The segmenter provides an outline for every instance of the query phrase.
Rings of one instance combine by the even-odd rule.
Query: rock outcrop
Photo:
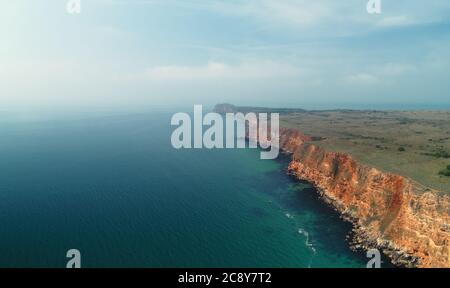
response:
[[[311,137],[305,135],[296,129],[280,128],[280,150],[293,155],[287,171],[295,178],[309,182],[315,186],[324,200],[341,213],[343,218],[353,223],[354,228],[353,232],[352,246],[356,248],[365,249],[377,248],[390,258],[393,264],[402,267],[450,267],[450,197],[446,194],[428,188],[403,176],[381,171],[360,163],[347,154],[327,151],[316,145]],[[222,106],[218,105],[215,110],[220,113],[237,112],[238,108],[231,105]],[[253,142],[258,139],[248,139]]]
[[[392,260],[393,264],[406,267],[450,267],[449,255],[450,251],[450,227],[449,222],[450,200],[447,195],[442,195],[408,179],[399,175],[384,172],[361,164],[356,161],[348,154],[329,152],[309,142],[308,137],[292,129],[280,129],[280,149],[292,154],[292,159],[287,170],[297,178],[309,182],[315,186],[326,201],[334,207],[348,220],[354,224],[354,232],[353,246],[364,249],[377,248],[381,250]]]

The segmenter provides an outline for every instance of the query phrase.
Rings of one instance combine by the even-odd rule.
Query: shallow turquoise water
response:
[[[81,250],[83,267],[364,267],[366,260],[362,255],[350,251],[344,239],[350,228],[348,224],[342,222],[336,213],[320,202],[311,186],[294,181],[285,174],[286,163],[283,159],[276,161],[260,160],[258,150],[174,150],[170,144],[170,115],[161,113],[144,114],[33,122],[4,122],[0,124],[0,267],[64,267],[67,260],[65,256],[67,249],[75,248]]]

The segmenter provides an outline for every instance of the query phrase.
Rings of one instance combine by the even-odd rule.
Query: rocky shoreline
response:
[[[313,139],[297,129],[287,128],[280,128],[279,143],[280,150],[291,155],[291,161],[288,167],[288,173],[297,179],[309,182],[315,187],[324,202],[332,206],[341,216],[344,221],[350,222],[353,226],[352,234],[349,240],[352,249],[361,250],[377,249],[384,253],[394,265],[399,267],[440,268],[450,268],[450,197],[446,194],[440,193],[403,176],[378,170],[360,163],[347,154],[327,151],[314,143]],[[222,108],[219,104],[214,111],[221,113],[236,112],[236,106]],[[247,139],[252,142],[259,139]]]
[[[417,186],[400,176],[382,172],[359,164],[347,155],[333,153],[324,151],[319,148],[309,144],[301,143],[298,151],[287,150],[292,156],[292,161],[289,165],[288,173],[297,179],[307,181],[316,188],[323,201],[339,212],[343,220],[350,222],[353,226],[352,234],[349,240],[351,248],[357,250],[377,249],[383,252],[395,266],[412,268],[417,267],[449,267],[449,244],[448,215],[449,199]],[[319,156],[308,159],[311,155],[308,150],[320,151]],[[412,189],[422,190],[423,195],[417,195]],[[333,155],[331,162],[325,160]],[[341,162],[334,157],[346,159]],[[351,163],[351,168],[347,167],[346,163]]]
[[[352,225],[352,229],[346,237],[347,242],[351,250],[357,252],[365,252],[371,249],[377,249],[383,252],[389,259],[392,265],[401,268],[413,268],[417,267],[419,259],[416,258],[409,255],[404,251],[395,247],[393,247],[386,241],[379,241],[381,242],[374,241],[367,236],[364,227],[360,226],[355,216],[348,213],[344,210],[338,208],[337,202],[333,199],[327,196],[323,189],[316,187],[314,187],[318,193],[321,201],[339,214],[342,221],[348,222]],[[288,169],[287,174],[294,180],[307,181],[299,178],[293,173],[292,174]]]

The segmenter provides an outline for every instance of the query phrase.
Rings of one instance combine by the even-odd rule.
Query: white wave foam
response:
[[[298,231],[298,233],[302,235],[306,238],[305,243],[306,246],[315,254],[316,254],[316,250],[314,246],[310,241],[310,236],[308,232],[306,230],[299,228]]]

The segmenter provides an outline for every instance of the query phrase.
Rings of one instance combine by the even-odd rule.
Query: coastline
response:
[[[320,201],[324,205],[339,215],[340,220],[347,223],[351,225],[351,228],[346,236],[345,240],[350,250],[356,253],[360,254],[361,257],[366,259],[366,254],[367,250],[374,248],[376,246],[370,245],[365,245],[364,240],[360,238],[361,233],[356,219],[344,213],[337,209],[333,202],[324,192],[305,180],[301,180],[296,176],[288,171],[287,173],[293,181],[299,182],[298,181],[306,183],[312,186]],[[394,263],[390,257],[382,253],[381,257],[383,265],[382,268],[405,268],[408,267],[399,263]]]
[[[314,186],[324,202],[330,205],[340,214],[342,219],[351,223],[353,227],[350,248],[363,250],[378,249],[396,266],[414,268],[450,268],[450,219],[448,211],[450,211],[450,198],[436,190],[431,189],[403,176],[379,170],[354,160],[349,154],[332,152],[326,150],[315,145],[311,138],[295,128],[280,128],[280,150],[285,153],[290,154],[291,160],[288,166],[288,172],[290,176],[307,182]],[[234,106],[219,106],[214,111],[221,113],[237,112]],[[259,139],[247,139],[252,142]]]
[[[324,201],[333,207],[341,214],[343,219],[352,223],[354,234],[350,242],[352,247],[358,249],[379,249],[388,257],[394,265],[405,267],[449,267],[449,244],[448,216],[447,212],[450,202],[448,196],[439,196],[433,191],[399,175],[388,173],[363,165],[352,159],[350,155],[325,151],[307,142],[306,136],[292,129],[282,129],[280,133],[282,151],[292,154],[292,160],[288,168],[288,173],[298,179],[307,181],[315,187]]]

